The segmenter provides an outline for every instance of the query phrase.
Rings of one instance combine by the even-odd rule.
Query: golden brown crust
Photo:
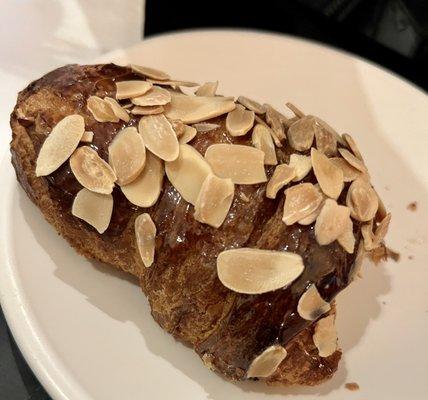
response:
[[[255,316],[246,315],[243,311],[247,305],[259,310],[267,309],[267,304],[272,302],[280,307],[291,306],[276,292],[262,296],[238,295],[225,288],[217,278],[214,266],[217,253],[228,246],[251,246],[269,249],[290,249],[303,255],[310,268],[317,271],[316,279],[327,279],[334,270],[347,285],[346,277],[354,258],[348,255],[336,244],[321,246],[317,245],[310,228],[287,226],[281,222],[283,200],[267,200],[265,194],[265,185],[238,186],[231,211],[235,218],[230,218],[217,230],[193,220],[193,211],[167,181],[159,202],[149,210],[159,232],[156,243],[157,258],[154,266],[149,269],[144,268],[136,252],[133,226],[135,218],[142,211],[129,205],[119,233],[113,231],[102,236],[82,221],[72,216],[67,201],[62,201],[56,186],[58,181],[35,177],[35,165],[38,149],[52,126],[65,116],[74,113],[80,113],[97,138],[101,128],[85,110],[85,99],[78,95],[84,93],[111,95],[111,86],[100,85],[104,78],[129,73],[118,67],[108,66],[70,66],[54,71],[31,85],[21,93],[11,119],[13,138],[11,144],[12,160],[19,181],[30,198],[40,209],[48,222],[81,254],[88,258],[95,259],[140,277],[143,290],[148,297],[154,319],[165,329],[179,339],[191,344],[207,364],[230,379],[244,379],[247,365],[266,343],[275,336],[278,323],[287,317],[291,322],[295,316],[284,316],[274,312],[257,312]],[[331,377],[337,367],[342,352],[338,351],[326,358],[320,358],[312,340],[313,324],[293,332],[285,332],[293,338],[286,344],[288,355],[275,374],[268,379],[268,383],[315,385]],[[223,116],[212,122],[220,124],[219,128],[194,141],[193,146],[203,154],[209,144],[228,141]],[[302,287],[308,283],[308,276],[304,274],[295,287]],[[284,161],[289,156],[285,151],[277,155]],[[239,193],[244,193],[249,202],[242,200]],[[116,132],[122,125],[111,126]],[[70,82],[65,92],[64,82]],[[119,199],[121,193],[115,193],[115,199]],[[252,325],[244,325],[247,318]]]

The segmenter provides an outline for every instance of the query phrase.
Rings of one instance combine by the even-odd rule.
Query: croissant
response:
[[[337,369],[341,355],[335,331],[335,296],[355,279],[365,254],[383,245],[390,218],[370,181],[370,176],[355,142],[349,134],[341,135],[319,118],[304,113],[290,103],[286,116],[271,106],[241,96],[237,99],[217,95],[217,82],[208,82],[189,95],[194,83],[174,80],[166,73],[148,67],[107,65],[68,65],[53,71],[31,84],[19,94],[11,119],[12,135],[11,154],[18,181],[49,223],[83,256],[103,262],[137,277],[150,305],[153,318],[164,329],[193,348],[206,366],[231,380],[259,379],[283,385],[316,385],[330,378]]]

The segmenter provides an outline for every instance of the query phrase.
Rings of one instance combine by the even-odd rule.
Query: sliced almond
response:
[[[261,124],[257,124],[254,128],[252,134],[252,145],[265,153],[264,162],[267,165],[277,165],[278,164],[276,153],[275,146],[268,128]]]
[[[351,182],[356,179],[361,175],[361,171],[360,171],[349,164],[345,159],[338,157],[328,159],[334,164],[342,170],[343,174],[344,182]]]
[[[345,206],[338,205],[336,201],[331,199],[327,199],[315,223],[315,235],[317,242],[321,245],[328,245],[340,237],[349,226],[348,221],[350,214],[350,209]]]
[[[351,166],[364,173],[368,172],[366,167],[362,161],[356,157],[346,149],[343,148],[339,148],[339,152],[342,156]]]
[[[121,105],[123,109],[124,109],[128,110],[134,106],[130,101],[129,103],[128,103]]]
[[[264,378],[268,377],[274,373],[277,369],[281,363],[287,356],[287,352],[283,346],[277,345],[273,345],[264,350],[264,351],[253,360],[247,372],[247,378]]]
[[[277,192],[283,187],[291,181],[295,175],[295,169],[286,164],[281,164],[276,167],[272,176],[267,185],[266,190],[266,197],[273,199],[276,198]]]
[[[187,125],[183,124],[180,120],[173,120],[169,121],[177,137],[178,138],[184,134]]]
[[[372,220],[375,216],[379,205],[378,197],[376,193],[369,183],[365,179],[359,178],[354,180],[350,186],[347,193],[346,202],[347,206],[351,209],[351,216],[358,221],[365,222]]]
[[[57,123],[45,140],[39,152],[36,163],[36,175],[37,177],[49,175],[60,167],[71,155],[77,147],[84,133],[85,125],[83,117],[79,115],[69,115]]]
[[[186,201],[194,205],[196,204],[200,190],[207,176],[212,173],[211,167],[209,165],[199,152],[191,146],[186,144],[181,144],[179,154],[177,159],[171,162],[165,163],[165,168],[168,179]]]
[[[289,108],[297,117],[301,118],[305,117],[305,114],[297,107],[293,104],[289,102],[286,103],[287,108]]]
[[[171,95],[169,91],[160,87],[153,86],[150,90],[143,95],[138,97],[131,98],[132,103],[138,106],[156,106],[165,105],[171,102]]]
[[[320,357],[327,357],[333,354],[337,349],[337,334],[334,321],[335,317],[334,315],[329,315],[329,316],[322,318],[316,323],[313,338],[314,343],[318,350]]]
[[[192,126],[196,129],[197,132],[202,133],[211,131],[219,128],[220,126],[221,125],[210,123],[197,123]]]
[[[323,154],[316,149],[312,148],[311,151],[311,160],[315,175],[320,186],[323,192],[329,197],[336,199],[338,198],[343,188],[344,183],[343,178],[343,174],[342,170],[333,163]]]
[[[179,138],[179,142],[180,144],[184,144],[189,142],[196,136],[197,132],[196,128],[195,128],[191,126],[185,125],[185,130],[183,134]]]
[[[219,178],[212,174],[211,174],[206,177],[203,183],[196,202],[194,216],[197,221],[207,224],[216,228],[220,227],[224,221],[228,213],[234,197],[234,183],[229,179]]]
[[[234,101],[223,97],[189,96],[183,94],[171,92],[171,103],[165,107],[165,115],[170,119],[178,119],[187,124],[201,122],[227,113],[235,109],[235,105]]]
[[[337,239],[338,243],[341,245],[344,250],[350,254],[353,254],[355,247],[355,238],[353,232],[353,225],[352,220],[348,217],[346,224],[346,227],[344,231]]]
[[[316,119],[317,123],[322,129],[326,130],[334,135],[338,143],[339,143],[343,146],[346,146],[346,143],[342,136],[338,134],[338,132],[334,129],[327,123],[325,121],[318,117],[313,117]]]
[[[109,146],[109,163],[115,172],[117,179],[117,183],[120,185],[126,185],[132,182],[140,174],[144,167],[146,158],[146,154],[144,142],[141,136],[135,127],[127,127],[119,132]]]
[[[71,170],[79,183],[84,187],[94,192],[105,194],[108,194],[112,192],[116,179],[116,175],[108,163],[107,163],[99,156],[95,150],[87,146],[82,146],[75,150],[69,159]]]
[[[153,84],[160,85],[170,86],[175,88],[176,87],[194,87],[199,86],[199,84],[194,82],[178,80],[161,80],[149,79],[147,80],[153,83]]]
[[[85,131],[82,136],[79,142],[90,143],[93,141],[94,133],[91,131]]]
[[[155,247],[156,227],[152,219],[149,214],[143,213],[136,218],[134,226],[135,228],[136,243],[142,261],[144,265],[148,268],[153,264],[155,252]]]
[[[111,218],[113,207],[113,198],[111,194],[102,194],[93,192],[83,187],[76,195],[72,207],[72,215],[73,215],[83,220],[92,226],[101,234],[105,232],[109,225]]]
[[[237,100],[237,102],[241,104],[249,110],[253,111],[256,114],[263,114],[266,112],[265,107],[260,104],[257,102],[249,98],[243,96],[239,96]]]
[[[317,209],[313,212],[307,216],[298,220],[297,222],[301,225],[309,225],[315,222],[320,213],[325,201],[326,197],[324,193],[320,190],[319,184],[315,184],[314,187],[319,193],[322,197],[323,199]]]
[[[282,144],[280,140],[266,122],[257,115],[255,115],[255,122],[257,122],[259,124],[264,126],[269,132],[277,148],[278,147],[282,147]]]
[[[361,227],[361,231],[363,238],[364,244],[364,248],[366,251],[370,251],[377,247],[374,242],[373,226],[372,221],[370,223],[364,224]]]
[[[118,122],[119,118],[115,114],[110,104],[103,99],[97,96],[90,96],[87,100],[87,108],[91,113],[96,121],[101,122]]]
[[[304,269],[303,259],[297,254],[284,251],[277,251],[246,248],[240,248],[238,249],[226,250],[220,253],[217,258],[217,270],[218,276],[223,285],[235,292],[249,294],[259,294],[279,289],[287,286],[300,276]]]
[[[163,114],[159,115],[151,115],[142,117],[139,122],[139,131],[144,140],[145,145],[149,150],[160,158],[166,161],[172,161],[178,158],[179,146],[177,136],[170,123]]]
[[[315,136],[316,146],[319,151],[329,157],[335,155],[337,152],[337,139],[335,135],[331,132],[323,128],[316,122]]]
[[[379,245],[381,244],[385,237],[388,231],[389,226],[391,219],[391,215],[389,212],[384,218],[378,225],[375,231],[374,236],[374,242]]]
[[[290,146],[294,149],[298,151],[305,151],[311,148],[317,126],[315,118],[311,116],[305,116],[292,124],[288,130],[287,136]]]
[[[255,184],[267,181],[264,165],[264,153],[260,150],[249,146],[228,144],[214,144],[209,146],[205,154],[205,157],[216,175],[222,178],[230,178],[236,184]]]
[[[323,299],[320,294],[315,284],[311,284],[307,289],[301,296],[298,302],[297,309],[298,313],[303,319],[311,321],[315,320],[324,314],[328,312],[331,308],[330,304]]]
[[[344,133],[342,136],[348,146],[351,150],[355,157],[356,157],[360,160],[363,161],[363,158],[361,152],[360,152],[356,143],[352,137],[348,134]]]
[[[384,219],[387,215],[387,211],[385,206],[381,198],[377,192],[375,191],[377,195],[379,204],[378,209],[376,215],[376,220],[378,221]]]
[[[159,114],[164,112],[164,108],[161,104],[157,106],[134,106],[131,110],[131,114],[138,115],[152,115]]]
[[[160,70],[149,67],[139,66],[140,65],[131,64],[130,66],[133,72],[139,75],[153,79],[160,80],[162,80],[161,81],[170,79],[170,76],[166,73]]]
[[[275,109],[271,106],[268,104],[264,104],[264,107],[266,111],[266,119],[268,124],[269,124],[275,135],[279,140],[284,140],[286,139],[285,130],[284,132],[283,120],[287,119]]]
[[[149,82],[141,80],[132,80],[128,81],[124,81],[116,82],[116,98],[117,100],[132,98],[144,95],[147,92],[152,88],[153,84]]]
[[[348,281],[351,282],[357,277],[361,277],[361,270],[364,259],[366,252],[365,252],[363,240],[360,240],[359,244],[355,258],[354,264],[351,271],[349,276]]]
[[[112,108],[113,112],[117,118],[124,121],[125,122],[129,122],[130,118],[128,112],[124,109],[122,107],[115,99],[109,97],[105,97],[104,99]]]
[[[157,201],[161,192],[163,180],[164,170],[163,162],[157,157],[151,153],[147,151],[145,165],[143,170],[137,178],[132,182],[130,184],[121,186],[121,189],[126,198],[133,204],[144,208],[153,206]]]
[[[312,164],[311,157],[298,154],[291,154],[289,164],[289,166],[295,169],[295,176],[293,179],[294,183],[295,182],[301,181],[310,172],[312,168]]]
[[[195,95],[198,96],[212,97],[215,96],[218,86],[218,81],[214,81],[216,82],[207,82],[205,83],[196,90]]]
[[[238,104],[234,110],[228,113],[226,120],[226,128],[231,136],[243,136],[253,127],[254,123],[254,117],[255,115],[253,111],[246,110],[242,105]]]
[[[315,211],[316,211],[323,200],[323,198],[319,191],[310,183],[303,183],[291,187],[286,190],[285,193],[284,211],[282,221],[287,225],[291,225],[308,216]]]

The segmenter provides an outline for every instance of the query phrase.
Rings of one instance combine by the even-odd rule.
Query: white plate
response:
[[[151,319],[147,303],[139,288],[126,276],[85,260],[74,252],[43,219],[40,213],[16,183],[11,166],[7,162],[1,169],[0,289],[2,305],[13,334],[31,367],[51,395],[56,399],[225,399],[275,399],[290,393],[306,400],[322,395],[327,399],[341,399],[345,396],[368,399],[426,399],[426,375],[428,368],[428,288],[427,247],[428,167],[427,97],[419,90],[385,71],[352,56],[301,40],[269,34],[234,31],[203,31],[161,36],[115,54],[115,60],[152,65],[169,71],[176,77],[200,81],[220,79],[220,92],[227,94],[241,94],[267,101],[281,108],[286,100],[293,102],[307,112],[321,116],[340,131],[355,134],[372,173],[373,179],[393,216],[388,243],[401,253],[401,263],[389,262],[381,266],[365,265],[364,279],[356,282],[338,298],[338,325],[340,341],[344,354],[337,373],[330,382],[315,388],[269,388],[257,383],[231,384],[205,368],[193,351],[176,342]],[[344,387],[345,382],[358,382],[360,391],[351,395]],[[418,201],[418,211],[412,212],[405,207],[412,201]]]

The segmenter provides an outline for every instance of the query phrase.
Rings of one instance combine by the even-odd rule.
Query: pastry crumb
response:
[[[407,205],[407,209],[410,211],[414,212],[418,210],[417,209],[418,205],[416,201],[414,201],[412,202]]]
[[[359,385],[357,383],[353,382],[350,382],[345,384],[345,388],[351,391],[355,391],[359,390]]]
[[[409,260],[413,260],[414,258],[414,256],[413,255],[409,255],[408,258]]]
[[[394,260],[395,262],[399,262],[400,258],[400,253],[394,251],[383,244],[382,245],[375,249],[370,252],[369,255],[370,259],[377,265],[378,264],[382,261],[386,261],[390,259]]]

